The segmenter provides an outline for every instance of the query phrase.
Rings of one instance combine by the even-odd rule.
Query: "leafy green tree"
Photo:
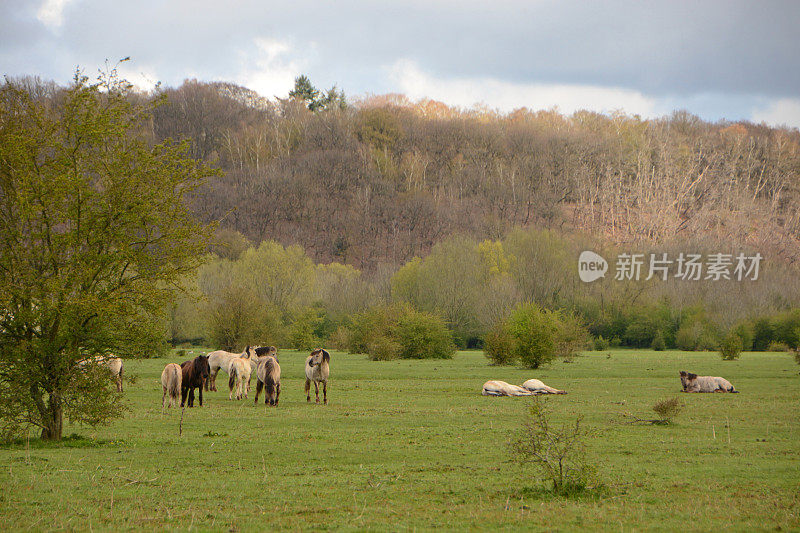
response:
[[[128,98],[129,83],[112,76],[93,84],[77,73],[73,84],[50,98],[39,97],[9,80],[0,88],[0,418],[7,437],[32,425],[40,428],[43,439],[61,439],[64,416],[75,423],[99,424],[121,415],[120,399],[94,365],[78,365],[86,357],[112,352],[122,356],[137,356],[164,348],[164,311],[182,277],[198,267],[209,240],[210,228],[196,221],[184,201],[212,171],[185,156],[186,145],[148,144],[147,130],[151,108]]]

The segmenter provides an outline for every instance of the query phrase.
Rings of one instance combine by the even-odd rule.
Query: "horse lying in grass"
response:
[[[229,399],[232,399],[234,387],[236,390],[236,399],[240,400],[247,397],[250,389],[250,379],[252,370],[251,365],[249,360],[240,357],[236,357],[231,361],[229,369]]]
[[[165,367],[161,375],[161,382],[163,391],[162,398],[162,409],[165,407],[171,407],[176,404],[181,393],[182,371],[181,367],[175,363],[168,363]],[[169,405],[167,405],[167,397],[169,394]]]
[[[307,396],[307,402],[310,402],[310,386],[312,381],[314,383],[316,396],[316,403],[319,404],[319,383],[323,384],[323,403],[327,405],[327,383],[329,376],[329,367],[330,355],[325,349],[316,348],[306,360],[305,369],[306,380],[304,389]]]
[[[542,381],[535,379],[529,379],[522,384],[522,387],[536,395],[545,394],[567,394],[567,392],[563,390],[559,390],[545,385]]]
[[[203,387],[210,374],[208,356],[199,355],[192,360],[184,361],[181,365],[182,374],[181,381],[181,408],[186,402],[188,392],[188,407],[193,407],[194,403],[194,389],[199,388],[199,405],[203,406]]]
[[[722,392],[739,393],[729,381],[721,377],[702,376],[684,371],[679,372],[682,385],[682,392],[693,393],[705,393]]]
[[[516,386],[503,381],[495,380],[485,382],[482,389],[482,395],[487,396],[525,396],[534,395],[534,393],[522,387]]]
[[[215,380],[219,370],[223,370],[230,376],[230,366],[233,359],[240,358],[249,360],[251,364],[251,371],[257,363],[256,348],[247,346],[243,353],[239,354],[229,352],[222,350],[213,351],[207,354],[209,365],[209,378],[205,385],[205,390],[210,391],[217,391]]]
[[[117,391],[119,392],[123,392],[123,361],[121,358],[117,357],[112,354],[106,355],[97,355],[91,358],[77,362],[78,366],[83,367],[88,364],[96,364],[104,366],[108,371],[115,382]]]
[[[281,369],[277,359],[276,353],[272,351],[272,355],[267,355],[260,357],[258,363],[256,371],[257,384],[256,395],[254,404],[258,404],[258,398],[263,387],[265,394],[265,405],[277,406],[281,390],[280,378],[281,376]]]

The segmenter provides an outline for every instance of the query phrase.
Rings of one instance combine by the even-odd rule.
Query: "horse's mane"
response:
[[[323,361],[327,363],[329,363],[330,359],[330,355],[326,350],[322,349],[321,350],[323,354]]]

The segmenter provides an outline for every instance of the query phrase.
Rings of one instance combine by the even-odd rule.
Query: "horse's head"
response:
[[[208,378],[210,373],[210,367],[208,359],[208,356],[200,355],[195,360],[195,370],[202,379],[204,380]]]
[[[683,391],[686,391],[688,383],[688,373],[685,371],[680,371],[679,373],[681,381]]]
[[[325,349],[318,348],[311,352],[311,358],[308,363],[310,367],[320,365],[324,362],[328,363],[330,359],[330,355]]]

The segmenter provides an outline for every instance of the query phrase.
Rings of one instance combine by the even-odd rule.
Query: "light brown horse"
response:
[[[319,404],[319,383],[323,384],[323,403],[327,405],[327,382],[329,378],[329,367],[330,355],[325,349],[316,348],[306,360],[305,369],[306,380],[305,383],[305,391],[307,395],[307,402],[310,402],[310,386],[312,381],[314,383],[316,396],[316,403]]]
[[[567,392],[563,390],[559,390],[546,385],[541,381],[537,379],[529,379],[522,384],[523,388],[537,395],[546,394],[567,394]]]
[[[254,404],[257,404],[259,395],[262,389],[265,388],[265,403],[274,406],[278,405],[281,388],[280,382],[281,370],[277,358],[277,354],[259,357],[256,373],[257,381],[257,389]]]
[[[221,350],[214,351],[207,354],[209,366],[209,376],[204,386],[206,390],[213,391],[217,391],[216,384],[216,377],[219,371],[223,370],[230,375],[230,365],[234,358],[241,358],[249,360],[253,366],[251,366],[251,370],[256,362],[256,348],[247,346],[243,353],[238,354]]]
[[[168,363],[165,367],[161,375],[161,382],[163,391],[162,398],[162,409],[165,407],[171,407],[178,403],[181,392],[182,378],[182,371],[180,366],[175,363]],[[167,406],[167,397],[169,394],[169,403]]]
[[[492,380],[484,383],[481,394],[487,396],[528,396],[535,394],[523,388],[500,380]]]
[[[123,360],[120,358],[112,354],[105,355],[97,355],[91,358],[80,361],[76,364],[81,367],[91,363],[100,365],[106,368],[115,382],[117,391],[119,392],[123,392]]]
[[[229,369],[229,399],[232,399],[234,388],[236,389],[236,399],[239,400],[248,396],[250,385],[251,370],[251,365],[248,359],[237,357],[231,361]]]
[[[722,377],[702,376],[684,371],[679,372],[682,385],[682,392],[693,393],[703,393],[722,392],[739,393],[730,382]]]

